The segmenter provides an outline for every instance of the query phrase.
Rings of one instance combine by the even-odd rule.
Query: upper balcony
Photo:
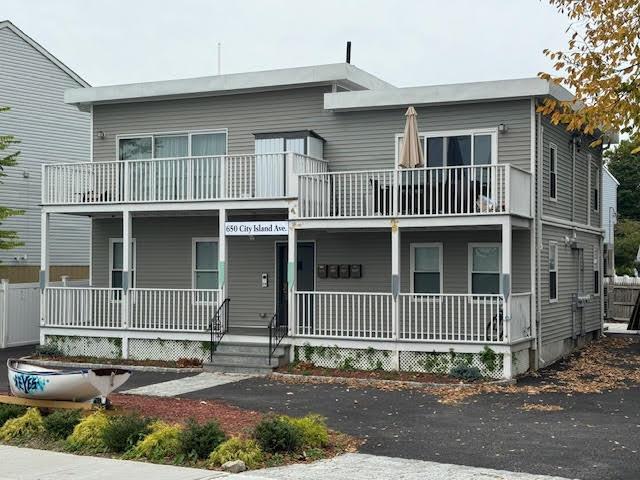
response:
[[[258,154],[190,157],[100,162],[44,164],[42,171],[42,205],[85,205],[133,203],[180,202],[292,198],[297,196],[296,191],[297,183],[286,179],[295,179],[296,175],[327,172],[326,161],[295,153]]]

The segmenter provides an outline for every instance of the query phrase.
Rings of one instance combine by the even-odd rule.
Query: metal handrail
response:
[[[210,322],[210,360],[212,363],[214,353],[228,329],[228,323],[230,299],[226,298],[221,304],[212,318]]]
[[[268,324],[269,336],[269,352],[268,359],[270,364],[274,354],[276,350],[284,338],[288,333],[288,325],[277,325],[277,313],[272,316],[272,317]]]

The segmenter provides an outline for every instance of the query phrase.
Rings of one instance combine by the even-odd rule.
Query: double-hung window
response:
[[[550,144],[549,149],[549,198],[554,201],[557,200],[557,148],[554,144]]]
[[[548,259],[549,263],[548,267],[549,275],[549,302],[556,302],[558,299],[558,246],[557,242],[551,241],[549,244]]]
[[[483,295],[490,294],[501,294],[501,245],[496,243],[473,243],[469,245],[469,268],[469,291],[473,294]]]
[[[218,242],[216,238],[194,238],[192,242],[192,285],[194,289],[218,289]]]
[[[123,257],[123,240],[121,239],[112,238],[109,242],[109,255],[110,275],[109,282],[110,288],[123,288],[123,272],[124,268]],[[135,275],[136,263],[136,244],[135,239],[133,239],[131,245],[129,277],[129,287],[135,287],[136,281]]]
[[[596,164],[590,161],[589,163],[589,167],[591,171],[590,177],[592,182],[591,203],[591,207],[594,212],[599,212],[600,194],[600,185],[599,170]]]
[[[593,259],[593,291],[594,295],[600,295],[600,254],[599,250],[597,246],[593,245],[592,249]]]
[[[443,262],[442,255],[442,243],[417,243],[411,245],[411,290],[413,293],[436,294],[442,293],[442,282],[443,284],[442,269]]]

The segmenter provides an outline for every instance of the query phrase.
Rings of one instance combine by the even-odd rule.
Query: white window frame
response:
[[[473,137],[476,135],[491,135],[491,163],[488,165],[496,165],[498,162],[498,129],[496,128],[467,129],[461,130],[432,131],[424,132],[419,132],[419,137],[422,137],[422,144],[424,156],[424,166],[421,168],[443,168],[448,166],[444,163],[447,154],[446,145],[443,149],[443,167],[428,167],[427,162],[427,139],[437,137],[471,136],[471,166],[475,166],[474,158]],[[400,139],[404,136],[403,132],[395,135],[395,160],[394,167],[397,171],[400,168],[398,164]]]
[[[113,277],[112,274],[115,270],[113,267],[113,245],[116,243],[123,243],[123,238],[109,238],[109,288],[114,288],[112,282]],[[130,272],[134,272],[133,279],[133,283],[128,287],[132,288],[136,288],[137,280],[137,275],[134,274],[137,270],[136,264],[137,262],[137,256],[136,239],[132,237],[131,241],[132,245],[131,252],[131,268]]]
[[[120,140],[123,140],[139,138],[151,138],[151,158],[143,160],[186,158],[192,157],[192,135],[194,135],[225,133],[225,155],[228,155],[228,128],[221,128],[219,129],[194,130],[182,131],[152,132],[148,133],[118,134],[115,141],[115,154],[116,160],[120,161],[119,150]],[[155,137],[162,136],[184,136],[188,136],[188,148],[187,157],[154,157],[155,147]]]
[[[594,283],[592,294],[594,296],[599,296],[602,289],[601,278],[601,258],[599,249],[596,245],[592,245],[593,263],[593,269],[592,276]],[[596,279],[596,271],[598,275]]]
[[[219,274],[218,258],[215,259],[216,268],[213,270],[206,269],[196,270],[196,244],[199,242],[215,242],[219,249],[219,237],[192,237],[192,246],[191,285],[192,290],[196,290],[196,271],[203,271],[207,272],[211,271],[215,272]]]
[[[556,143],[549,143],[549,179],[548,177],[549,189],[548,198],[552,201],[557,202],[558,173],[558,149]],[[551,187],[552,185],[551,178],[553,175],[555,178],[555,188],[552,195]]]
[[[432,242],[428,243],[411,243],[410,246],[410,292],[419,295],[438,295],[443,293],[443,279],[444,275],[443,262],[443,244],[440,242]],[[440,284],[438,293],[430,293],[414,292],[414,286],[415,260],[415,248],[432,247],[438,248],[439,256],[439,274]]]
[[[555,298],[552,298],[551,293],[551,283],[549,279],[549,293],[548,297],[549,303],[557,303],[559,295],[559,258],[558,241],[549,241],[548,246],[548,264],[547,266],[550,279],[550,273],[555,272],[556,277],[555,288]],[[554,252],[555,260],[555,271],[550,268],[551,264],[550,260],[552,251]]]
[[[499,290],[498,294],[502,294],[503,283],[502,276],[502,244],[498,242],[474,242],[468,244],[468,267],[467,271],[468,275],[468,293],[471,295],[491,295],[489,294],[474,294],[472,288],[473,283],[472,282],[473,273],[495,273],[493,272],[485,272],[481,271],[475,272],[473,270],[473,249],[479,247],[498,247],[498,266],[499,286]]]

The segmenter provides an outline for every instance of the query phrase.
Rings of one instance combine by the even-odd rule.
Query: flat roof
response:
[[[324,94],[324,108],[337,111],[393,108],[397,107],[446,104],[455,103],[463,103],[524,98],[535,96],[551,96],[559,100],[570,100],[574,97],[568,90],[551,82],[537,78],[525,78],[523,79],[503,80],[453,84],[364,91],[357,91],[330,93]]]
[[[350,90],[371,89],[383,90],[396,88],[394,86],[350,64],[349,63],[332,64],[212,76],[193,78],[96,87],[88,88],[68,89],[65,93],[65,102],[82,107],[94,104],[130,102],[194,96],[208,96],[283,89],[299,86],[309,86],[337,84]]]

